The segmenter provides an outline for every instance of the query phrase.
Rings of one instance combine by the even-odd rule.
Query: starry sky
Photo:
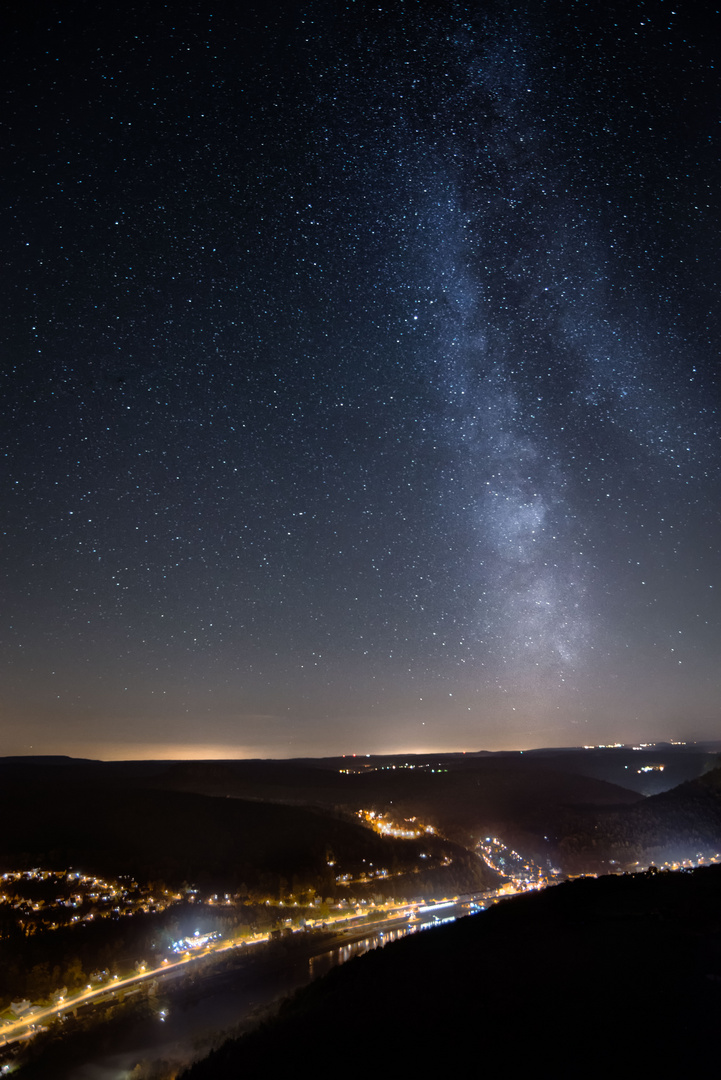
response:
[[[2,753],[65,753],[97,757],[294,756],[377,751],[484,749],[717,736],[720,730],[718,276],[718,18],[669,2],[331,2],[87,4],[66,0],[17,8],[5,28],[2,258],[6,301],[2,315],[0,616]]]

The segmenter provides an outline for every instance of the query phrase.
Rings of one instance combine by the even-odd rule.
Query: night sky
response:
[[[17,7],[5,30],[2,263],[5,272],[0,419],[2,454],[2,753],[64,753],[97,757],[292,756],[400,750],[502,748],[717,736],[721,730],[718,331],[719,259],[718,18],[700,5],[651,3],[345,3],[95,5],[67,2]]]

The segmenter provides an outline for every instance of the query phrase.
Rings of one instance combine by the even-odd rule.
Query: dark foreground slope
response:
[[[627,1073],[629,1068],[681,1062],[691,1071],[704,1048],[710,1052],[721,1006],[721,866],[689,872],[663,872],[579,880],[499,904],[490,911],[439,930],[411,937],[338,968],[291,1000],[275,1021],[249,1036],[226,1045],[185,1074],[187,1080],[222,1080],[244,1076],[283,1076],[293,1063],[305,1060],[315,1068],[331,1066],[343,1075],[432,1075],[436,1069],[465,1076],[471,1068],[511,1070],[510,1075],[540,1066],[554,1075]]]

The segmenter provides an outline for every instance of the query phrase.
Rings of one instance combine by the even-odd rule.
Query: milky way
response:
[[[11,154],[4,198],[10,301],[4,322],[4,518],[2,635],[7,752],[303,754],[402,748],[475,748],[716,735],[719,691],[718,393],[717,389],[718,163],[714,28],[662,3],[622,5],[538,3],[520,13],[503,4],[277,5],[273,12],[176,5],[95,17],[73,3],[12,24],[7,69]]]

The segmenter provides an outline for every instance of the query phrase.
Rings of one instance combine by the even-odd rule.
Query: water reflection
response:
[[[374,949],[385,945],[416,932],[419,927],[414,924],[375,933],[361,940],[352,942],[309,959],[309,974],[311,980],[321,977],[334,967]]]
[[[371,931],[367,937],[340,945],[306,960],[298,958],[278,966],[269,952],[267,964],[250,969],[240,968],[218,976],[210,976],[194,985],[180,982],[174,992],[172,984],[166,984],[162,997],[143,1019],[138,1019],[112,1054],[101,1055],[72,1068],[56,1080],[131,1080],[139,1062],[143,1062],[148,1075],[153,1075],[151,1063],[174,1063],[178,1070],[209,1051],[219,1037],[254,1026],[267,1010],[289,993],[324,975],[333,968],[367,952],[444,921],[436,918],[428,922],[406,924],[381,931]]]

